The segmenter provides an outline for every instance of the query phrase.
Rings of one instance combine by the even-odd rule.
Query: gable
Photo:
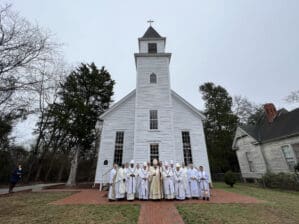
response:
[[[171,90],[171,96],[180,103],[187,109],[198,117],[202,120],[205,120],[205,115],[199,110],[193,106],[182,97],[175,92],[176,91]]]
[[[237,150],[237,142],[241,139],[249,137],[251,139],[252,143],[254,143],[258,141],[251,135],[243,129],[240,127],[239,126],[236,130],[233,142],[232,147],[233,150]]]
[[[134,97],[135,97],[136,93],[136,90],[131,91],[128,95],[127,95],[120,100],[114,104],[105,112],[100,116],[100,119],[105,119],[105,117],[109,114],[110,114],[115,111],[120,107],[126,103],[127,102]]]

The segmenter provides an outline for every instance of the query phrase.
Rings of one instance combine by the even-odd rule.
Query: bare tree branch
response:
[[[285,99],[286,102],[291,103],[299,103],[299,90],[295,91],[292,91]]]
[[[4,5],[0,3],[0,107],[1,113],[11,113],[12,111],[27,110],[24,106],[29,107],[33,97],[31,95],[41,83],[51,81],[49,76],[46,81],[45,78],[40,71],[54,63],[59,54],[57,50],[59,45],[51,41],[51,35],[47,32],[43,30],[37,25],[32,24],[18,14],[17,12],[13,11],[12,6],[8,4]]]

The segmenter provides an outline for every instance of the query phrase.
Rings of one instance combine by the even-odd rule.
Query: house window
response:
[[[155,73],[152,73],[150,76],[150,83],[153,84],[157,83],[157,77]]]
[[[148,43],[148,53],[157,53],[157,44],[155,43]]]
[[[191,163],[193,163],[192,157],[191,146],[190,137],[190,133],[187,131],[183,131],[182,134],[183,149],[184,159],[184,163],[187,165]]]
[[[159,144],[150,144],[150,162],[152,163],[154,159],[157,159],[159,162]]]
[[[115,145],[114,162],[115,163],[119,165],[123,164],[122,163],[123,151],[124,135],[124,132],[116,132]]]
[[[286,145],[281,147],[283,154],[287,164],[290,171],[294,171],[294,166],[296,165],[296,161],[293,150],[291,146],[292,145]]]
[[[250,152],[246,152],[246,158],[248,163],[249,169],[250,172],[254,172],[255,170],[254,171],[254,166],[252,158]]]
[[[150,110],[150,129],[153,130],[158,129],[158,111],[156,110]]]
[[[293,144],[292,146],[295,156],[295,157],[297,161],[298,164],[299,162],[299,143],[295,143],[297,144]]]

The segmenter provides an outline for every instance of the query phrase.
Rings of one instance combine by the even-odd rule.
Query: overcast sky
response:
[[[198,108],[203,110],[203,102],[197,87],[205,82],[213,82],[226,88],[231,95],[241,95],[256,103],[272,102],[279,108],[293,109],[296,105],[284,103],[284,98],[292,91],[299,90],[299,0],[230,0],[216,1],[208,0],[204,1],[158,0],[145,1],[141,0],[111,0],[107,1],[91,0],[10,0],[17,11],[31,22],[36,23],[54,33],[57,41],[64,43],[63,52],[68,63],[75,65],[81,62],[94,62],[99,67],[104,65],[116,81],[114,100],[118,100],[135,88],[136,80],[136,73],[133,54],[138,51],[137,38],[142,36],[148,27],[147,20],[151,19],[155,21],[153,27],[163,36],[167,38],[166,50],[173,54],[170,66],[172,88],[187,100]]]

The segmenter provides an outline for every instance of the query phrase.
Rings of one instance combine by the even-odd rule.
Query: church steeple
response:
[[[152,160],[152,157],[161,158],[162,161],[166,159],[175,159],[172,118],[172,103],[170,83],[169,65],[171,56],[171,54],[165,52],[165,48],[166,38],[162,36],[150,25],[142,37],[138,39],[139,41],[139,52],[135,54],[135,61],[137,74],[136,81],[135,115],[134,140],[134,154],[133,158],[137,161],[142,161],[146,157]],[[168,149],[168,153],[165,153],[164,149]]]
[[[158,32],[150,25],[149,27],[142,37],[143,38],[162,38]]]
[[[150,25],[142,37],[138,38],[139,44],[139,53],[154,54],[165,53],[165,50],[166,38],[161,36],[154,28]]]

